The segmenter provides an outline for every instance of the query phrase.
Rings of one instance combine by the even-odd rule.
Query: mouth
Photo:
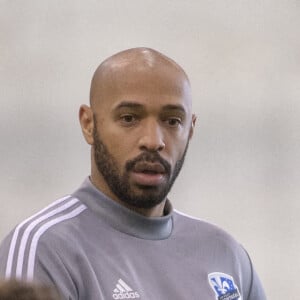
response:
[[[166,180],[167,174],[165,168],[162,164],[158,163],[143,162],[139,162],[137,163],[136,163],[132,171],[132,175],[133,179],[137,185],[146,186],[156,186],[160,185]]]
[[[156,163],[144,162],[137,162],[133,169],[134,172],[142,173],[159,174],[163,174],[166,172],[165,168],[162,164],[155,162]]]

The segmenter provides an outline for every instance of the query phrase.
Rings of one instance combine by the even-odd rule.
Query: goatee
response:
[[[116,161],[100,137],[96,127],[96,119],[94,116],[94,129],[93,133],[94,143],[94,158],[98,171],[102,175],[110,189],[117,197],[121,201],[133,207],[147,209],[152,208],[161,203],[166,197],[169,192],[183,165],[188,146],[188,141],[181,158],[175,164],[173,172],[170,164],[164,159],[160,155],[157,151],[144,151],[137,157],[127,162],[123,172],[120,170]],[[165,168],[166,183],[156,186],[138,186],[132,187],[129,181],[129,174],[134,168],[136,164],[142,162],[160,163]]]

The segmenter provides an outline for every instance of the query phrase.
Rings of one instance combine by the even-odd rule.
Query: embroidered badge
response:
[[[219,300],[242,300],[242,298],[239,291],[237,286],[234,281],[233,277],[227,274],[218,272],[216,272],[208,274],[208,280],[211,287],[215,293],[216,298],[214,299]]]

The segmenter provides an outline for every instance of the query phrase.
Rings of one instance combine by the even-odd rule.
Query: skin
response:
[[[90,100],[90,106],[84,105],[80,106],[79,117],[83,134],[87,143],[91,145],[91,181],[96,187],[113,200],[145,216],[152,217],[158,217],[163,215],[166,200],[166,196],[153,206],[149,207],[142,207],[128,203],[120,196],[113,192],[98,166],[95,160],[95,147],[99,136],[107,151],[112,158],[120,174],[125,174],[131,190],[137,197],[151,195],[159,192],[166,186],[176,168],[178,161],[182,160],[187,149],[187,145],[193,134],[193,129],[197,118],[192,112],[191,90],[188,78],[182,68],[173,61],[155,50],[146,48],[135,48],[120,52],[104,61],[96,70],[91,83]],[[135,169],[125,173],[129,161],[133,161],[144,153],[159,155],[170,167],[170,174],[156,161],[146,163],[147,167],[153,168],[154,164],[159,168],[160,172],[152,174],[142,172],[138,167],[143,169],[144,165],[134,164]]]

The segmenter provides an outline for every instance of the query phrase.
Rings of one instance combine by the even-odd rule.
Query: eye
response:
[[[137,120],[137,116],[136,116],[132,114],[123,114],[125,115],[121,115],[120,118],[121,122],[126,125],[130,125],[135,123]]]
[[[167,121],[168,126],[173,127],[177,127],[182,124],[182,120],[179,118],[171,117],[167,119],[166,118],[166,123]]]

